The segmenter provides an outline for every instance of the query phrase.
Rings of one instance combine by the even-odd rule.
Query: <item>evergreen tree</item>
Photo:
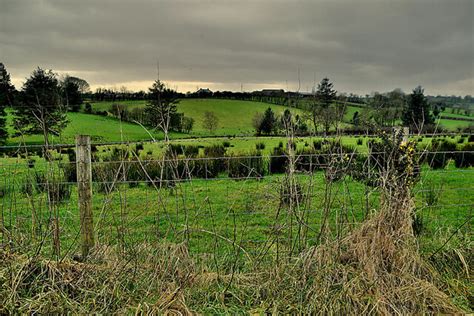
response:
[[[323,126],[326,133],[328,133],[331,125],[338,120],[337,110],[333,104],[332,105],[333,101],[336,97],[336,90],[333,89],[333,83],[330,82],[328,78],[323,78],[319,84],[316,92],[315,93],[315,102],[311,106],[312,118],[315,132],[317,129],[317,124],[320,122]]]
[[[55,74],[51,70],[47,71],[37,68],[23,85],[20,95],[18,106],[15,106],[15,127],[25,134],[33,134],[42,133],[46,147],[49,143],[48,139],[50,134],[59,135],[62,129],[67,125],[66,108],[62,106],[60,95],[60,86]]]
[[[6,116],[5,107],[13,105],[13,100],[15,92],[15,88],[10,81],[10,76],[6,70],[4,64],[0,62],[0,144],[4,144],[8,136],[8,132],[6,126]]]
[[[328,78],[323,78],[321,82],[318,84],[318,88],[316,92],[316,97],[320,105],[324,108],[328,108],[336,97],[336,93],[337,93],[333,88],[333,83],[330,82]]]
[[[156,80],[153,84],[151,88],[149,88],[149,99],[146,105],[145,111],[148,123],[154,128],[158,129],[164,132],[165,136],[165,140],[168,140],[168,132],[177,128],[172,124],[180,120],[176,120],[178,99],[178,93],[172,89],[166,88],[165,84],[159,80]]]
[[[268,134],[270,134],[275,131],[277,120],[273,111],[270,107],[269,107],[264,113],[261,123],[260,128],[261,133]]]
[[[409,96],[409,99],[403,111],[402,116],[402,121],[404,126],[408,126],[413,131],[418,133],[422,131],[423,127],[434,122],[432,115],[430,114],[430,110],[428,102],[424,95],[424,91],[422,87],[418,85]]]

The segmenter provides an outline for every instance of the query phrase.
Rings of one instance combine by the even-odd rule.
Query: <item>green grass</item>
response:
[[[74,142],[75,135],[82,134],[90,135],[93,142],[137,141],[142,140],[152,140],[152,138],[159,139],[163,138],[163,133],[150,130],[152,136],[140,125],[131,123],[123,122],[111,117],[80,113],[74,113],[70,112],[67,115],[70,122],[59,137],[51,137],[51,143],[62,144],[66,143],[70,144]],[[39,144],[43,143],[43,135],[27,135],[26,137],[18,136],[8,139],[7,145],[12,145],[20,143],[33,144]],[[171,137],[177,138],[186,136],[185,134],[175,133],[171,133]],[[14,132],[10,128],[10,133]]]
[[[287,107],[259,102],[218,99],[183,99],[178,104],[178,111],[182,112],[186,115],[195,119],[195,124],[191,135],[202,136],[210,136],[214,135],[218,136],[239,135],[253,135],[255,131],[252,125],[252,119],[256,112],[262,113],[270,106],[277,115],[282,114]],[[219,122],[217,130],[211,133],[203,127],[203,118],[205,110],[213,112],[217,115]],[[92,103],[93,109],[102,111],[109,110],[111,106],[114,102],[99,102],[97,103]],[[130,109],[138,107],[144,107],[147,101],[125,101],[116,103],[127,105]],[[291,111],[295,114],[302,114],[301,110],[292,108]]]
[[[269,106],[278,114],[282,113],[287,107],[258,102],[214,99],[182,99],[178,106],[178,110],[195,119],[195,125],[193,130],[190,134],[176,133],[170,133],[170,137],[175,139],[179,138],[215,136],[253,136],[255,131],[252,125],[252,119],[256,112],[264,112]],[[68,113],[69,124],[59,137],[52,137],[50,141],[54,143],[73,143],[76,134],[89,134],[94,142],[137,141],[163,138],[162,133],[152,130],[150,131],[151,135],[144,128],[137,124],[123,122],[111,117],[80,113]],[[209,133],[202,125],[203,116],[205,111],[214,111],[219,119],[219,127],[215,132]],[[8,139],[7,145],[14,145],[19,143],[34,144],[41,144],[43,140],[41,135],[14,136]],[[440,125],[449,130],[471,126],[473,122],[445,119],[440,119]],[[348,105],[342,126],[350,126],[350,122],[355,111],[361,111],[359,107]],[[98,102],[92,104],[94,110],[104,111],[109,110],[113,102]],[[131,108],[144,107],[146,101],[120,101],[119,103],[124,104]],[[14,134],[11,122],[13,117],[10,115],[6,118],[9,123],[9,133]],[[290,108],[295,115],[304,113],[301,109]],[[202,140],[203,144],[209,140]],[[265,142],[272,141],[265,139]]]
[[[212,180],[196,179],[191,182],[184,182],[172,189],[155,189],[144,184],[130,189],[127,184],[122,184],[108,196],[97,191],[98,187],[94,185],[93,204],[97,233],[102,243],[123,244],[156,241],[165,238],[173,242],[180,242],[188,238],[189,249],[196,254],[213,252],[212,246],[216,233],[225,239],[219,238],[219,254],[233,251],[227,239],[232,239],[235,232],[241,240],[241,245],[250,252],[257,252],[262,242],[271,238],[273,225],[287,225],[290,218],[284,207],[279,216],[279,192],[282,175],[272,175],[260,180],[251,179],[239,181],[223,178]],[[474,202],[474,169],[456,169],[451,165],[445,170],[430,170],[424,166],[421,181],[414,190],[417,209],[424,222],[424,232],[419,240],[428,242],[435,236],[445,233],[461,225],[469,216],[470,207]],[[2,188],[6,192],[0,201],[4,207],[4,221],[15,227],[16,232],[31,233],[31,209],[27,198],[20,190],[26,178],[46,167],[39,159],[34,169],[27,169],[25,161],[3,160],[0,171],[3,179]],[[377,189],[369,189],[369,195],[362,183],[347,178],[333,184],[331,190],[332,197],[330,222],[334,230],[336,221],[343,219],[349,227],[354,223],[359,223],[367,213],[377,208],[379,195]],[[311,174],[297,176],[304,190],[310,197],[302,209],[308,210],[309,227],[308,236],[309,244],[313,243],[321,224],[326,184],[322,170]],[[71,199],[60,204],[58,208],[61,217],[63,249],[78,247],[76,237],[79,224],[76,186],[72,185]],[[32,196],[38,216],[47,224],[50,214],[45,203],[46,194],[37,192]],[[430,183],[435,184],[435,190],[439,190],[439,201],[430,208],[426,202],[426,194]],[[282,232],[285,240],[290,232],[285,228]],[[184,232],[187,226],[189,235]]]

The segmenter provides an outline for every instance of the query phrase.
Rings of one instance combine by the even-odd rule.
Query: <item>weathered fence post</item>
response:
[[[94,233],[92,207],[92,177],[91,154],[90,136],[82,135],[76,135],[76,166],[78,190],[78,203],[80,215],[82,259],[84,259],[88,256],[89,252],[94,245]]]

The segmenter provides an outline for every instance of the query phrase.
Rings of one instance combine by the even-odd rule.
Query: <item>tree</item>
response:
[[[355,126],[359,126],[360,122],[359,113],[358,111],[355,111],[352,118],[352,122]]]
[[[311,106],[312,120],[316,132],[318,123],[322,124],[326,133],[328,133],[330,128],[333,123],[338,121],[340,114],[333,104],[333,100],[335,99],[337,92],[333,88],[333,83],[330,82],[328,78],[323,78],[319,84],[316,92],[315,93],[315,100]]]
[[[188,117],[184,116],[182,120],[182,128],[183,132],[188,133],[190,133],[193,128],[195,120],[191,117]]]
[[[270,134],[275,131],[276,127],[277,120],[273,111],[270,107],[264,112],[263,118],[261,122],[260,129],[261,133],[268,134]]]
[[[256,133],[257,136],[261,134],[261,125],[263,118],[263,114],[260,112],[256,112],[252,119],[252,125],[255,129]]]
[[[59,135],[62,130],[67,124],[66,110],[61,103],[60,92],[60,86],[56,76],[51,70],[46,71],[38,67],[25,82],[20,93],[20,101],[17,107],[15,107],[15,119],[14,123],[16,128],[23,133],[30,134],[42,133],[44,138],[44,143],[48,148],[50,134]]]
[[[318,84],[318,88],[316,92],[316,97],[320,105],[322,105],[324,109],[325,108],[329,107],[332,103],[336,96],[336,92],[333,88],[333,83],[331,83],[327,77],[322,79],[322,81]]]
[[[418,133],[422,131],[424,126],[434,123],[433,117],[430,113],[429,103],[424,95],[424,91],[422,87],[418,85],[412,92],[409,96],[408,102],[406,106],[404,107],[402,115],[402,121],[404,126],[408,126],[413,131]]]
[[[13,105],[13,100],[15,92],[15,88],[10,81],[10,76],[7,71],[3,63],[0,63],[0,144],[4,144],[8,136],[8,132],[6,126],[6,116],[5,107]]]
[[[69,82],[73,83],[77,86],[80,93],[83,94],[90,92],[90,87],[87,81],[83,79],[80,78],[67,75],[66,76],[63,81],[64,82]]]
[[[158,129],[164,132],[166,141],[169,140],[168,136],[168,132],[174,129],[172,123],[176,122],[175,117],[177,114],[177,105],[179,101],[177,92],[166,87],[164,83],[157,79],[149,90],[149,99],[146,105],[145,111],[148,123],[154,128]]]
[[[219,121],[217,116],[216,116],[214,112],[208,111],[207,110],[204,114],[203,123],[203,128],[207,129],[211,133],[212,133],[217,129]]]
[[[61,96],[63,104],[72,112],[78,112],[80,109],[83,102],[82,95],[79,88],[78,84],[74,81],[69,79],[72,77],[67,77],[61,84]]]

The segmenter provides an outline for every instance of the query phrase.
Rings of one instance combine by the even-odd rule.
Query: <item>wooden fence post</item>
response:
[[[82,135],[77,135],[75,140],[76,142],[76,166],[78,190],[78,203],[80,215],[82,257],[84,260],[88,256],[89,252],[94,245],[94,232],[92,206],[92,177],[91,154],[90,136]]]

